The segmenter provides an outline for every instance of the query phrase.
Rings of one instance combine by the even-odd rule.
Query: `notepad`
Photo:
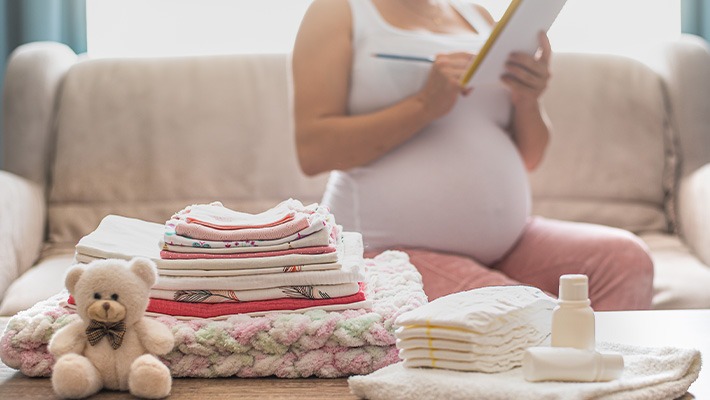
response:
[[[462,85],[480,86],[500,83],[500,79],[504,71],[505,63],[511,52],[518,51],[533,54],[539,48],[538,32],[548,30],[565,4],[567,0],[513,0],[506,11],[494,28],[478,54],[472,61],[461,80]]]

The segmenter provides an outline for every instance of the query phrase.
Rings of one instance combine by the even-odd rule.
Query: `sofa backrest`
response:
[[[606,224],[637,232],[650,231],[668,231],[671,221],[666,210],[672,208],[672,192],[678,169],[678,157],[675,134],[670,123],[670,111],[663,81],[659,75],[641,62],[619,56],[565,53],[554,56],[550,85],[543,98],[553,128],[549,147],[540,168],[530,175],[534,195],[533,213],[560,219]]]
[[[48,193],[48,230],[50,242],[73,245],[109,212],[160,222],[187,204],[216,200],[245,211],[260,211],[288,197],[319,201],[327,175],[310,178],[301,175],[295,156],[289,90],[288,57],[284,55],[246,55],[151,59],[104,59],[76,61],[68,47],[54,43],[36,43],[20,47],[10,61],[5,91],[5,128],[5,169],[46,186]],[[553,79],[543,99],[554,127],[551,143],[541,167],[531,175],[535,213],[551,217],[607,224],[637,231],[666,230],[673,221],[672,204],[678,160],[694,169],[710,160],[710,135],[704,135],[707,104],[696,100],[706,95],[710,79],[696,78],[710,74],[710,55],[704,42],[690,40],[668,47],[665,66],[656,73],[637,61],[614,56],[585,54],[554,54]]]
[[[262,211],[291,196],[306,202],[320,201],[325,177],[307,178],[300,172],[295,155],[287,75],[288,58],[283,55],[234,55],[228,56],[147,59],[96,59],[77,63],[66,74],[58,103],[56,127],[56,147],[49,198],[49,240],[55,243],[75,243],[78,238],[94,229],[102,217],[110,213],[140,218],[161,223],[188,204],[221,200],[226,206],[249,212]]]

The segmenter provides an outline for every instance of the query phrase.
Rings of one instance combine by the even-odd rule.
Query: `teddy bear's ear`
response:
[[[146,283],[148,288],[152,287],[155,283],[157,278],[157,268],[154,262],[147,258],[138,257],[131,260],[130,265],[130,270]]]
[[[65,285],[69,292],[73,294],[76,284],[79,280],[81,276],[84,272],[84,268],[79,265],[74,265],[67,273],[65,279]]]

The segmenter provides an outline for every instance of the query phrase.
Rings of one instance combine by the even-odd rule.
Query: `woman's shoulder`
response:
[[[351,16],[350,7],[347,0],[314,0],[308,8],[301,22],[298,36],[296,42],[302,41],[313,42],[322,42],[323,39],[335,36],[349,35],[351,24]]]
[[[335,18],[339,19],[345,17],[350,18],[350,9],[349,0],[313,0],[308,9],[308,13],[315,14],[319,16],[323,16],[329,18]]]
[[[301,29],[308,28],[314,29],[321,34],[326,34],[326,32],[332,32],[341,30],[349,32],[351,21],[351,12],[348,0],[314,0],[307,10],[301,23]]]

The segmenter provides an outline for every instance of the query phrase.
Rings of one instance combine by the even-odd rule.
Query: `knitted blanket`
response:
[[[170,368],[173,377],[254,377],[275,376],[284,378],[319,377],[338,377],[369,373],[399,361],[398,352],[395,346],[394,321],[401,314],[425,304],[427,300],[422,288],[421,277],[404,252],[387,251],[371,259],[365,259],[365,274],[367,278],[366,297],[373,302],[372,310],[351,310],[332,312],[319,310],[300,313],[274,313],[259,317],[236,315],[222,321],[202,320],[182,321],[166,316],[156,318],[171,329],[175,337],[176,347],[161,360]],[[50,376],[54,360],[47,350],[47,345],[54,332],[79,317],[60,306],[59,302],[67,299],[60,293],[11,318],[0,341],[0,358],[7,365],[29,376]]]

